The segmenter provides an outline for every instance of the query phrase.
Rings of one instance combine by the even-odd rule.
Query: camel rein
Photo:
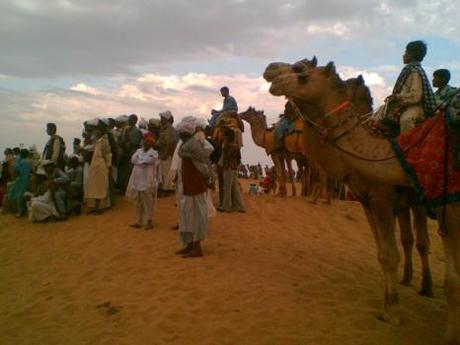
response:
[[[299,117],[312,126],[313,129],[318,133],[325,143],[328,143],[338,150],[354,158],[365,161],[374,162],[381,162],[390,160],[396,158],[396,154],[380,159],[373,159],[360,156],[339,146],[337,142],[339,139],[344,137],[354,131],[357,127],[362,126],[365,122],[360,120],[369,116],[372,112],[358,116],[357,117],[353,105],[349,101],[345,101],[333,109],[322,116],[325,119],[336,113],[348,108],[351,108],[351,114],[345,119],[333,126],[327,127],[319,124],[310,118],[307,114],[303,114],[293,99],[289,98],[288,101],[293,106],[294,110]],[[328,136],[331,131],[341,127],[355,117],[357,120],[353,126],[336,137],[332,139],[328,139]],[[420,139],[402,151],[404,153],[408,152],[413,147],[424,139],[434,126],[433,124]]]

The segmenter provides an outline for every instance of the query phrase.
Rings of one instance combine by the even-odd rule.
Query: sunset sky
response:
[[[306,57],[317,56],[321,65],[333,60],[344,79],[362,73],[378,105],[389,92],[402,66],[401,56],[408,40],[423,39],[429,46],[424,65],[430,76],[434,69],[443,67],[452,70],[452,86],[460,85],[460,27],[458,17],[459,0],[439,1],[396,0],[392,1],[366,0],[343,1],[339,0],[229,0],[225,1],[187,0],[1,0],[0,5],[0,148],[36,144],[40,150],[46,142],[45,125],[49,120],[57,123],[59,132],[71,147],[71,138],[80,136],[82,121],[96,117],[135,113],[147,119],[158,116],[159,111],[171,110],[177,120],[186,115],[209,117],[211,108],[221,108],[220,86],[227,85],[243,110],[251,105],[264,110],[271,123],[282,110],[283,100],[269,95],[267,83],[260,77],[268,63],[275,61],[293,62]],[[247,135],[242,157],[247,163],[268,162],[264,152],[256,148]]]

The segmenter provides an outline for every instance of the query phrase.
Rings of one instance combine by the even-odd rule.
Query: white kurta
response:
[[[37,197],[33,197],[28,203],[28,208],[29,220],[32,222],[39,222],[43,221],[52,216],[57,217],[59,216],[51,196],[51,194],[49,190],[43,194]]]
[[[401,115],[400,120],[400,124],[401,132],[405,132],[415,127],[418,121],[422,121],[424,117],[424,112],[423,107],[421,103],[423,98],[423,84],[421,76],[417,73],[413,71],[407,78],[402,88],[401,92],[397,95],[400,104],[407,107]]]
[[[151,222],[153,217],[156,198],[157,183],[156,182],[156,175],[158,158],[158,154],[153,148],[146,151],[142,148],[139,148],[131,158],[133,169],[128,184],[126,192],[126,196],[135,202],[136,210],[137,224],[144,226]]]
[[[106,199],[108,202],[109,196],[109,172],[112,162],[110,147],[107,141],[103,136],[95,142],[93,155],[90,166],[89,166],[87,182],[87,193],[86,197],[88,198],[89,206],[91,206],[92,202],[97,199],[102,200]]]

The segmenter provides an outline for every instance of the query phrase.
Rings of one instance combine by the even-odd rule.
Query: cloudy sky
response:
[[[56,122],[69,147],[72,138],[80,135],[82,121],[99,116],[114,116],[126,113],[135,113],[147,119],[158,116],[158,112],[170,109],[178,119],[189,114],[208,117],[211,108],[220,108],[222,100],[218,91],[223,84],[229,86],[241,109],[252,105],[264,110],[271,123],[282,110],[282,100],[269,95],[268,86],[260,76],[267,64],[274,61],[292,62],[316,55],[322,65],[333,59],[343,77],[355,76],[361,73],[372,90],[377,104],[388,94],[402,66],[401,58],[405,45],[409,40],[424,39],[430,48],[424,63],[429,74],[442,66],[452,71],[451,85],[460,85],[460,27],[458,19],[459,0],[201,0],[1,0],[0,5],[0,149],[20,144],[43,146],[46,141],[43,125],[49,121]],[[244,159],[249,162],[267,162],[263,151],[256,148],[249,136],[245,138]]]

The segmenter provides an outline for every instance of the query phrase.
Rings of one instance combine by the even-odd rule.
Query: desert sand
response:
[[[360,205],[349,201],[334,201],[332,205],[314,205],[299,197],[252,196],[244,194],[248,213],[220,214],[210,220],[209,235],[203,246],[205,257],[185,260],[173,254],[180,247],[176,232],[170,229],[177,223],[173,197],[159,199],[153,231],[135,230],[127,226],[133,221],[134,210],[126,200],[120,198],[115,208],[100,216],[82,215],[61,223],[31,224],[25,219],[18,220],[9,215],[0,217],[0,345],[102,344],[107,345],[199,344],[204,345],[240,344],[359,345],[402,345],[444,345],[445,299],[442,287],[444,270],[441,242],[434,222],[429,222],[432,245],[430,258],[433,272],[435,299],[421,298],[417,293],[420,280],[420,264],[416,256],[414,286],[400,288],[403,324],[395,328],[376,319],[383,300],[383,277],[377,261],[375,245]]]

